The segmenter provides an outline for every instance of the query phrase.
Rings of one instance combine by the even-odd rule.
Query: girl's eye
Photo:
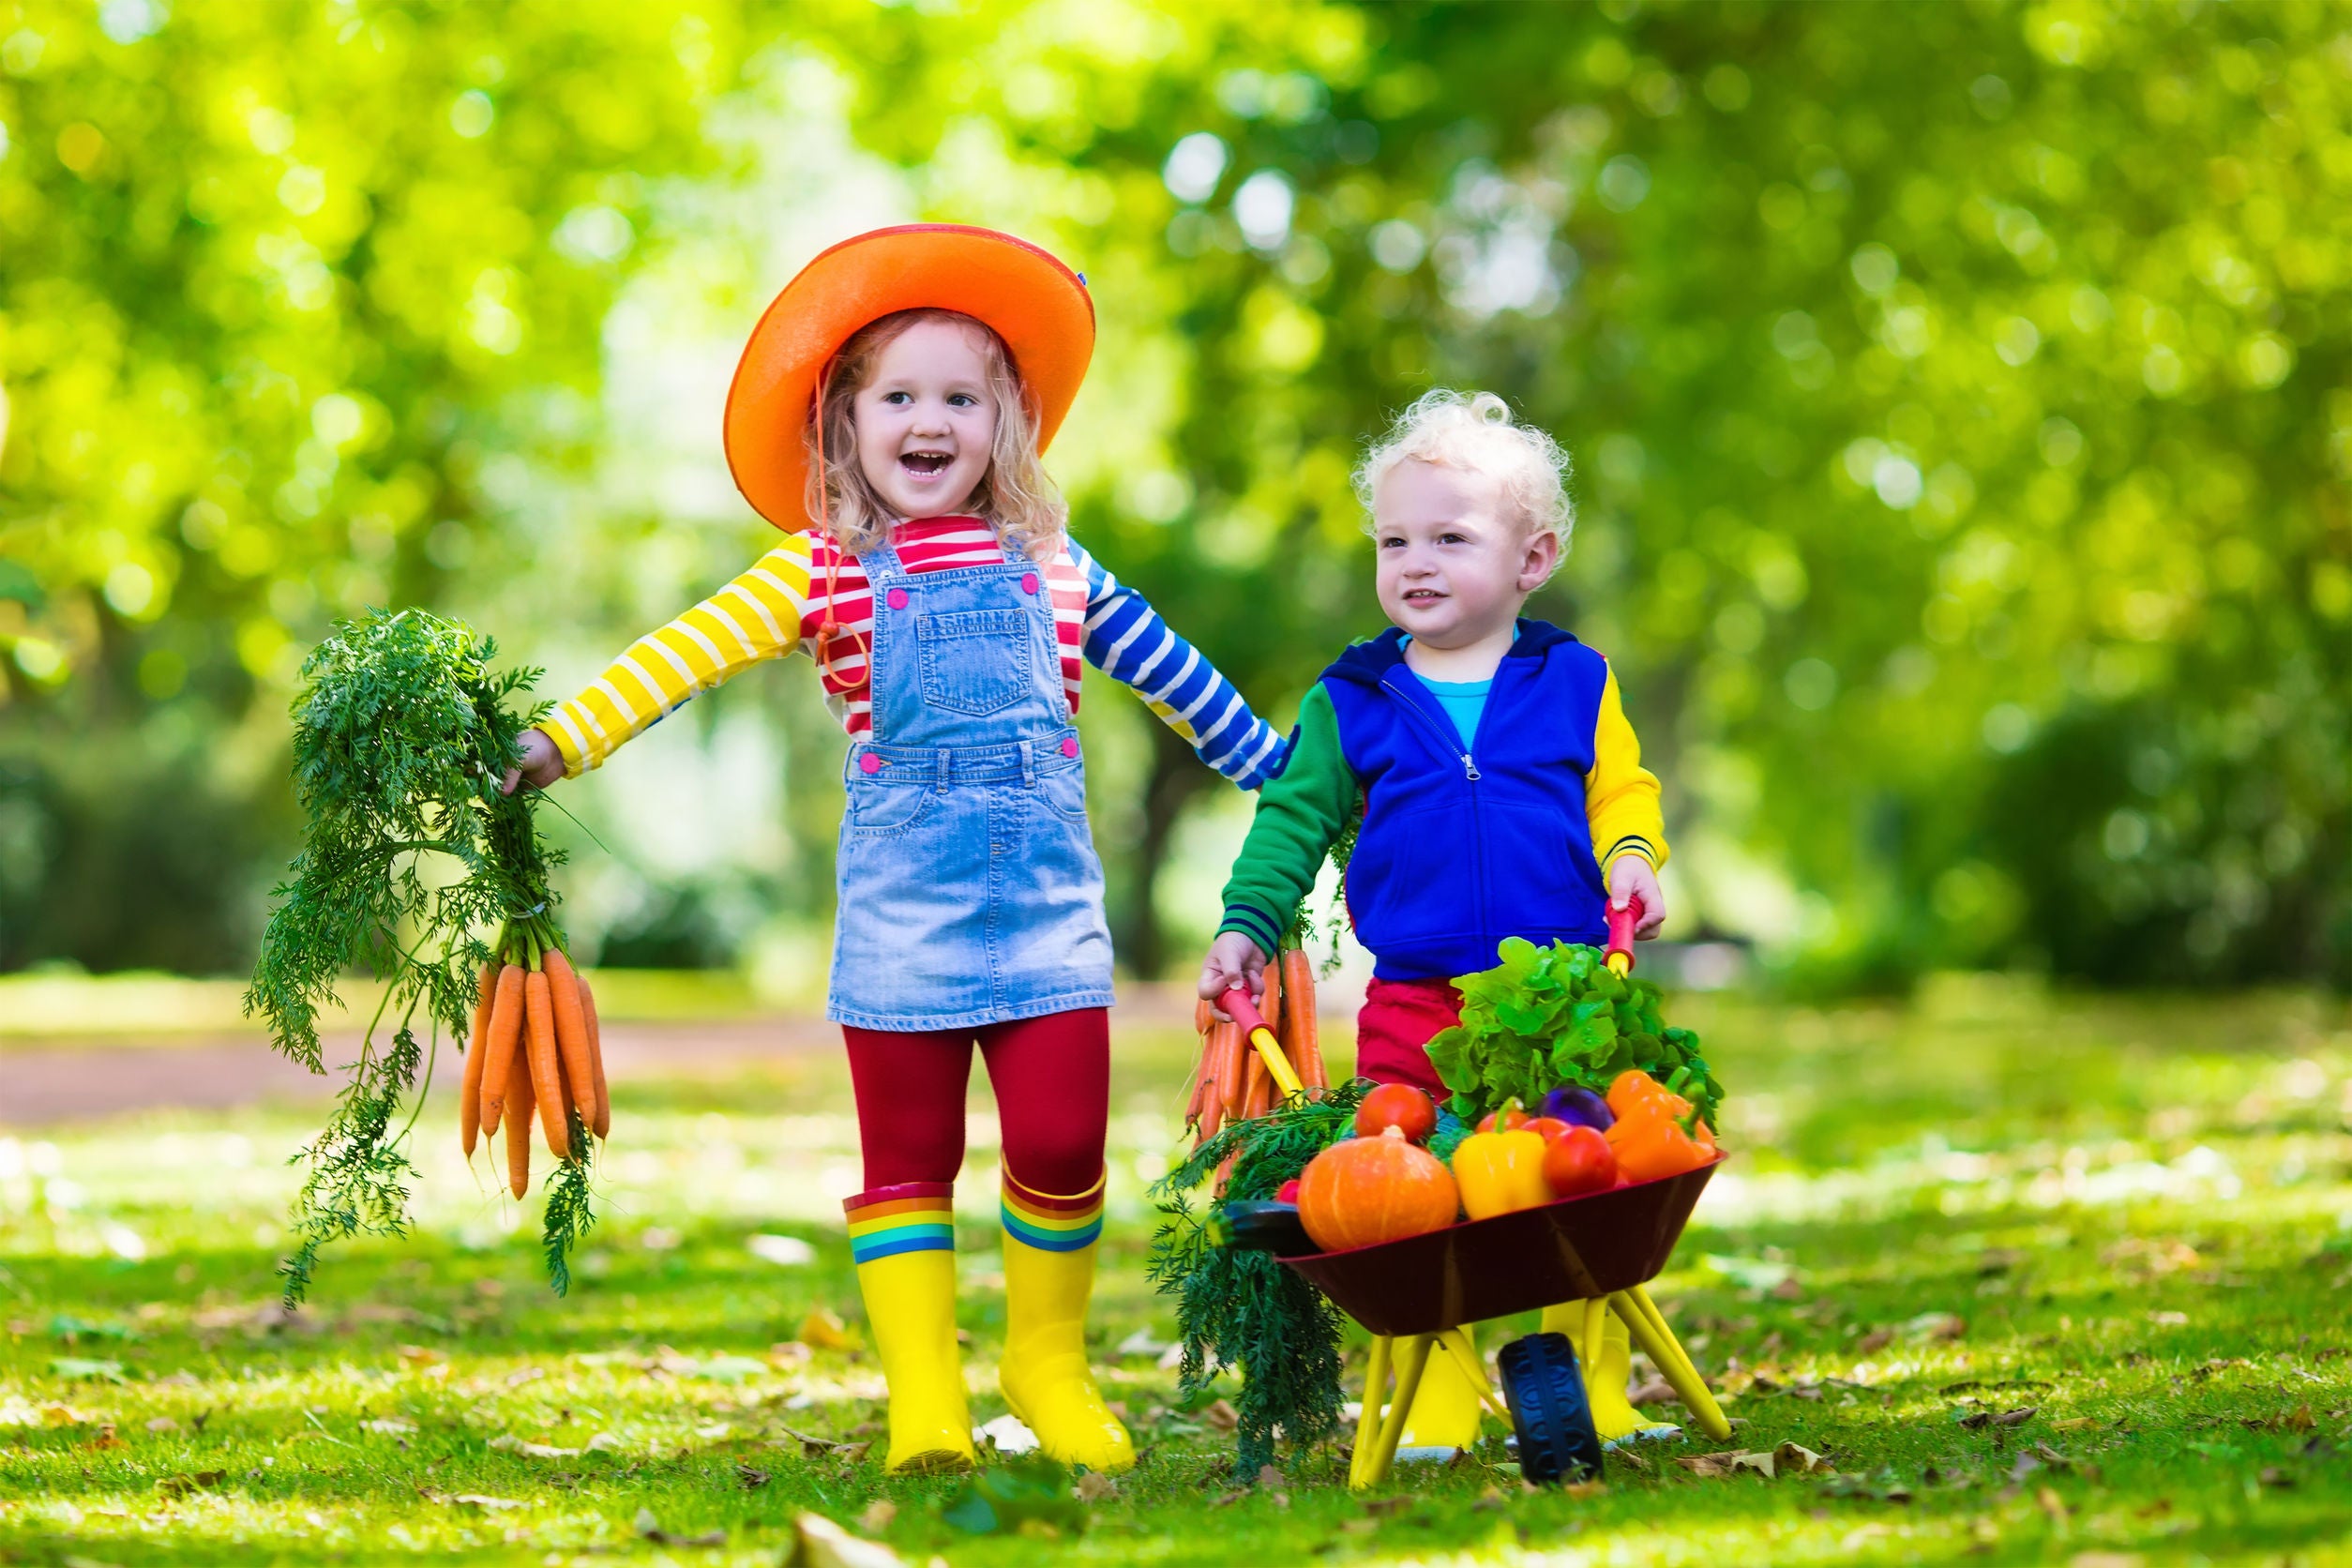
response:
[[[902,390],[896,390],[884,394],[882,400],[884,404],[897,405],[912,401],[912,394]]]
[[[978,406],[978,398],[967,393],[957,393],[951,396],[948,400],[952,406],[964,407]]]
[[[1468,543],[1466,536],[1458,533],[1448,532],[1441,534],[1439,537],[1439,543]]]

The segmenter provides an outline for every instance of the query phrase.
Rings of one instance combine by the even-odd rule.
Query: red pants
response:
[[[1087,1191],[1103,1173],[1108,1108],[1108,1009],[1089,1008],[953,1031],[889,1032],[843,1026],[858,1113],[867,1189],[908,1183],[953,1183],[961,1166],[965,1148],[965,1107],[974,1042],[985,1058],[1000,1112],[1004,1167],[1021,1185],[1043,1195],[1075,1195]]]
[[[1358,1020],[1356,1075],[1383,1083],[1406,1083],[1421,1088],[1441,1103],[1452,1093],[1441,1082],[1426,1055],[1425,1045],[1439,1032],[1460,1022],[1458,993],[1448,980],[1388,981],[1373,978]]]

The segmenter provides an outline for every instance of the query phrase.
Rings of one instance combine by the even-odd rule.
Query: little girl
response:
[[[1007,1336],[999,1376],[1005,1399],[1053,1457],[1106,1470],[1133,1464],[1130,1436],[1103,1402],[1085,1362],[1084,1328],[1104,1199],[1111,956],[1076,728],[1081,656],[1135,689],[1219,772],[1248,789],[1278,771],[1284,746],[1223,677],[1075,543],[1039,460],[1083,380],[1095,328],[1084,280],[1037,248],[985,229],[919,224],[868,233],[823,253],[784,289],[755,330],[731,390],[725,424],[729,462],[747,500],[790,536],[721,591],[635,645],[526,740],[520,776],[540,786],[581,773],[687,700],[763,659],[808,650],[832,709],[850,735],[828,1012],[847,1039],[868,1190],[845,1203],[865,1305],[889,1388],[890,1470],[960,1468],[974,1456],[956,1336],[952,1211],[972,1045],[985,1056],[1002,1115]]]

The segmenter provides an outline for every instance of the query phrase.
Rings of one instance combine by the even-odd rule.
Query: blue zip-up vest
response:
[[[1585,789],[1608,668],[1602,656],[1556,626],[1523,618],[1517,640],[1498,667],[1477,732],[1465,749],[1438,700],[1403,661],[1403,634],[1395,628],[1346,651],[1321,676],[1335,714],[1344,758],[1364,791],[1365,816],[1347,870],[1346,894],[1357,937],[1376,957],[1375,974],[1386,980],[1451,979],[1495,966],[1499,942],[1513,934],[1535,942],[1606,942],[1606,894],[1591,838]]]

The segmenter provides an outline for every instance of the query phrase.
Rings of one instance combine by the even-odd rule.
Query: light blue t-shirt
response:
[[[1422,682],[1433,694],[1451,720],[1466,750],[1470,747],[1492,684],[1491,680],[1476,682],[1440,682],[1422,677]]]
[[[1416,672],[1416,677],[1435,696],[1452,722],[1466,751],[1471,747],[1492,683],[1492,679],[1477,682],[1446,682],[1432,680]],[[1409,634],[1400,641],[1400,647],[1410,644],[1411,639]],[[1515,645],[1520,635],[1515,626],[1513,639]]]

